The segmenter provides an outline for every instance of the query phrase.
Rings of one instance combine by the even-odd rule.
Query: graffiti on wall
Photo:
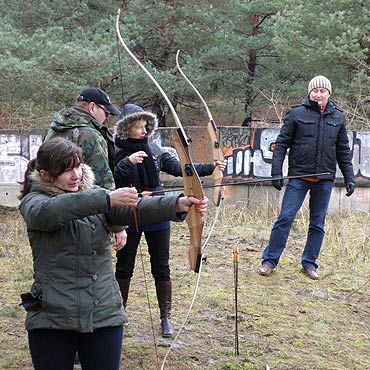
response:
[[[29,160],[35,157],[38,149],[42,141],[42,136],[39,134],[29,134],[24,136],[18,133],[13,133],[0,133],[0,184],[17,184],[18,182],[23,180],[24,173],[27,167]]]
[[[270,177],[271,164],[273,149],[279,130],[259,128],[253,129],[242,127],[220,127],[220,142],[224,150],[227,166],[224,174],[230,178],[241,177],[263,178]],[[42,141],[42,134],[36,132],[0,131],[0,185],[15,184],[23,179],[23,175],[29,160],[34,158]],[[356,176],[368,181],[370,177],[370,132],[354,132],[348,133],[353,156],[353,163]],[[160,145],[175,155],[172,141],[172,129],[162,129],[153,139]],[[287,174],[287,161],[284,161],[284,174]],[[198,135],[203,140],[208,140],[205,136]],[[338,179],[342,176],[341,172],[337,171]]]
[[[265,178],[270,177],[272,157],[274,146],[279,130],[259,128],[253,129],[223,127],[221,130],[221,142],[223,146],[227,165],[225,176],[236,177],[246,177]],[[348,135],[350,146],[353,153],[352,161],[356,178],[361,179],[363,184],[370,180],[370,132],[350,131]],[[336,175],[338,180],[344,178],[338,167]],[[287,169],[288,161],[285,160],[282,173],[287,174]],[[249,131],[248,135],[245,131]]]

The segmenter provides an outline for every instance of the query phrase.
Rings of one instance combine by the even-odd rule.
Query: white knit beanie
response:
[[[328,78],[327,78],[324,76],[318,75],[320,76],[317,76],[312,79],[311,80],[308,85],[308,95],[313,89],[318,88],[324,88],[328,90],[331,95],[332,88],[331,90],[331,83]]]

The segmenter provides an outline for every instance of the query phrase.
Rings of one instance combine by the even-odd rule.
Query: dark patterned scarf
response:
[[[129,138],[120,142],[120,147],[122,150],[120,157],[123,158],[132,154],[139,151],[143,151],[149,156],[143,159],[143,163],[136,165],[138,173],[142,188],[150,190],[159,186],[160,185],[158,173],[156,168],[156,164],[153,157],[148,144],[148,138],[138,139]]]

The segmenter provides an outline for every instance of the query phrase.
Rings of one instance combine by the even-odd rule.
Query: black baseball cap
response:
[[[77,101],[93,102],[98,105],[102,105],[104,106],[106,111],[111,114],[114,115],[120,115],[121,112],[112,104],[110,99],[107,93],[102,90],[98,88],[94,88],[90,87],[85,89],[81,92],[77,98]]]

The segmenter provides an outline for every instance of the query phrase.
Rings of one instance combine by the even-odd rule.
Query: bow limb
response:
[[[174,144],[180,160],[183,177],[184,188],[186,195],[191,195],[199,199],[204,199],[204,193],[200,179],[192,163],[189,152],[189,148],[185,138],[182,134],[181,130],[177,129],[174,133]],[[190,209],[186,218],[187,223],[190,231],[190,236],[189,259],[191,269],[198,274],[202,256],[202,245],[203,219],[193,205]]]
[[[213,120],[210,120],[207,126],[208,132],[211,138],[212,143],[212,147],[213,157],[214,161],[219,161],[224,162],[225,158],[219,144],[219,134],[218,129]],[[223,172],[217,165],[212,174],[213,180],[215,185],[221,185],[223,180]],[[216,206],[219,206],[224,196],[222,187],[218,187],[220,188],[215,188],[213,196],[213,201]]]
[[[180,73],[183,77],[193,89],[203,104],[207,113],[208,118],[208,122],[207,129],[211,139],[212,143],[212,152],[214,161],[223,161],[225,160],[223,152],[220,146],[219,139],[219,133],[217,125],[216,125],[210,110],[205,100],[199,91],[185,74],[181,68],[179,62],[179,56],[180,50],[178,50],[176,54],[176,62],[177,68]],[[216,207],[220,206],[221,202],[223,198],[223,191],[222,187],[215,187],[213,195],[213,201]],[[217,165],[212,174],[213,180],[215,185],[219,185],[222,184],[223,176],[223,170],[222,172]]]
[[[189,149],[189,141],[178,116],[170,100],[156,79],[136,57],[127,46],[122,37],[119,27],[120,9],[118,9],[115,23],[117,36],[126,51],[132,59],[136,62],[152,81],[162,95],[169,107],[177,127],[177,129],[174,133],[174,142],[175,148],[178,154],[181,165],[185,194],[189,196],[193,196],[199,199],[204,199],[205,195],[200,180],[190,156]],[[190,241],[189,256],[190,268],[198,274],[201,263],[202,255],[202,246],[201,241],[204,221],[193,205],[188,213],[186,220],[189,228],[190,236]]]

